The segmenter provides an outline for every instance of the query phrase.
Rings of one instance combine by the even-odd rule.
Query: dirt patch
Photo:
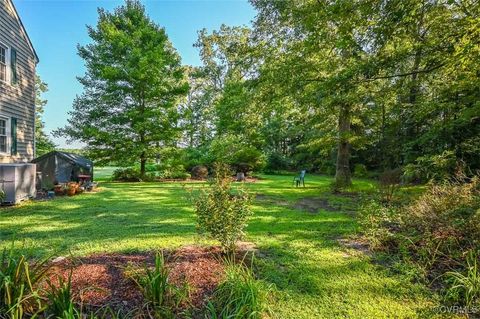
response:
[[[357,238],[341,238],[336,241],[342,246],[348,249],[345,254],[346,259],[347,258],[353,256],[363,255],[372,256],[372,253],[367,243]]]
[[[275,205],[289,208],[298,210],[305,211],[312,213],[317,213],[321,209],[327,211],[340,211],[340,209],[336,207],[331,205],[328,200],[324,198],[312,197],[308,197],[302,198],[298,200],[293,204],[289,201],[276,198],[275,197],[262,194],[257,194],[256,199],[260,201],[271,203]]]
[[[59,276],[66,280],[70,277],[71,279],[72,291],[75,302],[94,308],[108,305],[115,309],[129,310],[141,306],[142,302],[142,295],[136,284],[128,277],[124,273],[125,268],[130,264],[139,266],[153,263],[153,256],[136,254],[132,255],[102,254],[104,255],[95,255],[83,258],[65,259],[53,264],[50,270],[50,279],[53,283],[57,283]]]
[[[327,200],[323,198],[317,198],[310,197],[306,198],[303,198],[299,200],[295,203],[294,208],[300,210],[307,211],[311,213],[316,213],[321,209],[327,211],[339,211],[339,209],[335,207],[331,206]]]
[[[206,248],[201,248],[193,246],[188,246],[172,254],[168,259],[171,272],[171,279],[175,284],[180,285],[187,282],[190,291],[189,302],[194,308],[199,309],[205,305],[206,301],[211,295],[223,276],[224,266],[221,259],[221,251],[218,247]]]
[[[49,274],[49,278],[53,284],[58,284],[58,278],[62,277],[65,281],[71,278],[72,291],[75,302],[91,309],[103,307],[107,305],[113,309],[128,312],[142,307],[144,300],[138,285],[127,275],[134,269],[141,269],[154,266],[155,252],[140,254],[98,254],[80,258],[69,258],[59,257],[52,261]],[[189,300],[185,303],[184,308],[202,309],[218,284],[222,280],[224,272],[224,255],[219,247],[209,247],[187,246],[174,251],[164,251],[166,264],[170,271],[170,281],[179,287],[187,283],[189,290]],[[245,255],[249,256],[251,252],[256,250],[255,245],[247,242],[242,242],[238,244],[236,260],[240,261],[245,259]]]
[[[289,201],[281,199],[271,196],[263,194],[256,194],[256,200],[257,200],[274,204],[275,205],[285,207],[291,207],[291,203]]]

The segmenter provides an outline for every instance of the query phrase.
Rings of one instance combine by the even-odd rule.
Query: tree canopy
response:
[[[480,98],[479,80],[480,32],[480,3],[472,0],[354,0],[310,0],[300,1],[250,0],[257,13],[251,27],[222,25],[217,31],[199,30],[196,46],[203,65],[183,67],[164,30],[151,22],[139,2],[129,1],[111,14],[100,9],[98,27],[88,29],[93,43],[79,49],[80,56],[85,59],[88,72],[80,81],[86,90],[75,102],[70,124],[60,132],[84,142],[97,159],[118,160],[128,164],[138,158],[143,164],[154,158],[162,146],[179,146],[185,149],[186,166],[228,158],[232,165],[246,159],[253,168],[306,170],[336,175],[336,186],[349,186],[356,165],[377,172],[401,167],[409,181],[421,181],[451,174],[460,166],[467,171],[480,170]]]
[[[188,86],[179,55],[173,47],[164,29],[152,22],[139,1],[128,1],[112,13],[99,8],[99,18],[96,28],[88,26],[88,31],[93,43],[78,48],[79,55],[84,59],[87,71],[79,80],[84,87],[84,93],[75,99],[68,125],[59,131],[59,133],[86,144],[88,152],[99,161],[116,161],[126,163],[140,162],[142,175],[145,173],[145,165],[148,160],[154,158],[162,146],[174,144],[179,137],[177,104],[187,94]]]

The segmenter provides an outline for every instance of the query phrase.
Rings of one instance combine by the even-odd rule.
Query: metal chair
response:
[[[305,186],[305,178],[306,170],[302,170],[299,175],[294,177],[293,182],[293,184],[297,187],[299,187],[302,183],[304,188]]]

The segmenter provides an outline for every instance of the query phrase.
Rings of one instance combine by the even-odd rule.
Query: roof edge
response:
[[[15,6],[13,2],[13,0],[7,0],[7,3],[9,3],[11,7],[13,12],[14,12],[15,16],[18,21],[23,34],[25,34],[24,35],[33,54],[35,59],[35,63],[38,64],[39,62],[39,58],[34,47],[30,38],[26,30]]]

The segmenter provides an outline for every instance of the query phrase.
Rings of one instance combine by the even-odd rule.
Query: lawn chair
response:
[[[306,171],[307,170],[302,170],[299,175],[294,177],[293,182],[296,187],[299,187],[302,183],[304,188],[305,186],[305,182],[304,182]]]

